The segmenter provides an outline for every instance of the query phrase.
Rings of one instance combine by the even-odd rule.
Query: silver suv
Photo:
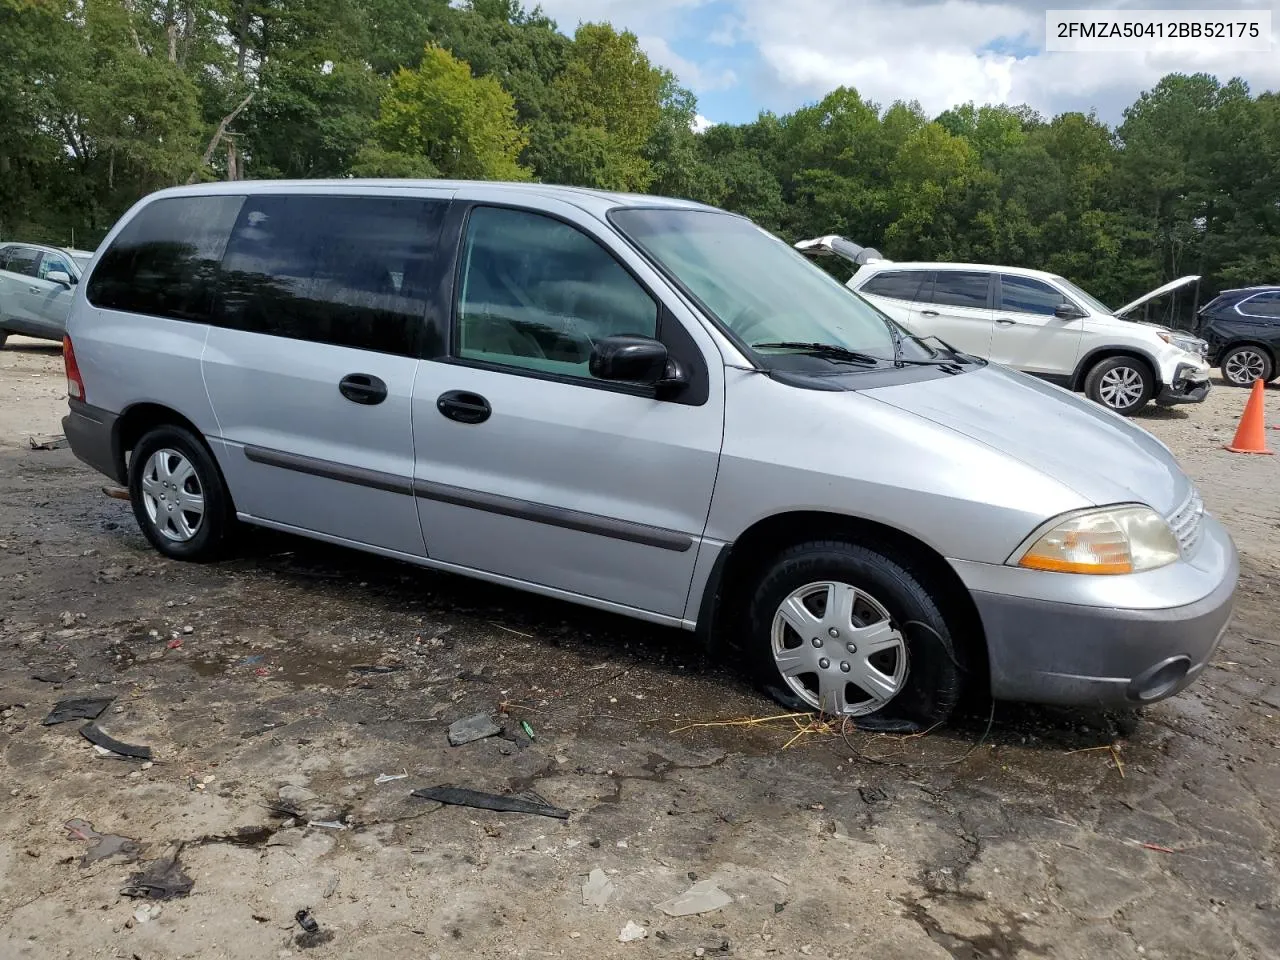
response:
[[[1238,569],[1235,548],[1165,446],[1118,416],[1039,381],[912,336],[781,241],[740,217],[694,203],[537,185],[355,180],[216,184],[167,190],[144,199],[116,225],[76,294],[65,353],[71,409],[64,429],[78,457],[129,487],[134,513],[148,540],[167,557],[202,561],[218,555],[238,522],[268,527],[598,607],[727,641],[779,700],[883,728],[906,729],[943,720],[968,682],[1006,698],[1070,704],[1139,704],[1174,694],[1202,671],[1230,616]]]

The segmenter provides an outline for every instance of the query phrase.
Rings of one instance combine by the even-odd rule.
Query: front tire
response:
[[[1091,369],[1085,380],[1085,394],[1089,399],[1123,416],[1130,416],[1142,409],[1152,398],[1155,392],[1155,376],[1146,363],[1131,357],[1121,356],[1102,360]]]
[[[905,731],[922,729],[946,721],[959,700],[963,669],[947,624],[934,596],[907,564],[866,547],[840,540],[802,543],[783,552],[762,575],[748,610],[749,649],[759,684],[787,708],[846,718],[866,729]]]
[[[1224,353],[1219,364],[1225,383],[1239,387],[1251,387],[1255,380],[1270,381],[1274,375],[1274,366],[1270,357],[1262,348],[1247,344],[1232,348]]]
[[[221,555],[234,519],[228,493],[213,457],[201,440],[187,429],[174,425],[163,425],[150,430],[137,443],[130,458],[129,475],[130,498],[139,527],[156,550],[173,559],[201,562],[217,559]]]

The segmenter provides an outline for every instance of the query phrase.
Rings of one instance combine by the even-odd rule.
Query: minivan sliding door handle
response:
[[[932,310],[922,310],[921,313],[924,316],[928,316],[933,317],[939,315],[938,311]]]
[[[386,384],[378,377],[366,374],[354,373],[346,376],[339,382],[339,391],[347,399],[355,403],[366,405],[375,405],[384,401],[388,394]]]

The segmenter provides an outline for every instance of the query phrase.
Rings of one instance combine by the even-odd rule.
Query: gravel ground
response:
[[[0,695],[0,958],[559,957],[1101,958],[1273,958],[1280,943],[1280,668],[1274,597],[1280,561],[1280,463],[1224,453],[1247,394],[1220,386],[1203,406],[1152,412],[1139,421],[1177,452],[1243,550],[1238,610],[1214,664],[1193,688],[1138,715],[1090,715],[1002,704],[920,737],[803,733],[792,719],[708,727],[711,722],[777,714],[730,665],[704,662],[686,635],[285,537],[254,535],[239,558],[208,567],[170,563],[147,548],[125,503],[102,496],[102,481],[64,450],[32,451],[26,437],[57,432],[63,403],[59,351],[14,341],[0,353]],[[73,724],[41,725],[53,702],[68,696],[114,697],[98,725],[120,741],[151,746],[154,763],[99,757]],[[568,820],[441,806],[408,793],[438,783],[541,797],[569,811]],[[133,873],[173,852],[194,884],[189,897],[150,904],[120,895]],[[732,898],[714,913],[674,918],[655,906],[708,879]],[[449,722],[482,710],[503,711],[504,735],[452,748],[444,735]],[[75,817],[142,845],[85,864],[90,845],[63,825]],[[583,905],[582,883],[598,867],[615,888],[604,906]],[[643,940],[618,942],[628,922],[645,928]],[[1267,396],[1271,423],[1280,423],[1280,389]],[[294,917],[307,907],[319,926],[307,934]]]

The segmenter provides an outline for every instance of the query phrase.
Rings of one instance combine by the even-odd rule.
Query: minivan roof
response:
[[[512,195],[557,200],[569,203],[597,216],[619,207],[656,207],[694,209],[721,212],[716,208],[692,201],[624,192],[613,192],[553,184],[433,179],[380,179],[351,178],[347,179],[285,180],[247,180],[215,182],[170,188],[155,193],[151,197],[221,194],[246,194],[269,193],[282,191],[320,194],[340,194],[353,188],[385,190],[390,193],[419,189],[446,190],[453,191],[456,198],[465,199],[473,192],[509,191]]]

